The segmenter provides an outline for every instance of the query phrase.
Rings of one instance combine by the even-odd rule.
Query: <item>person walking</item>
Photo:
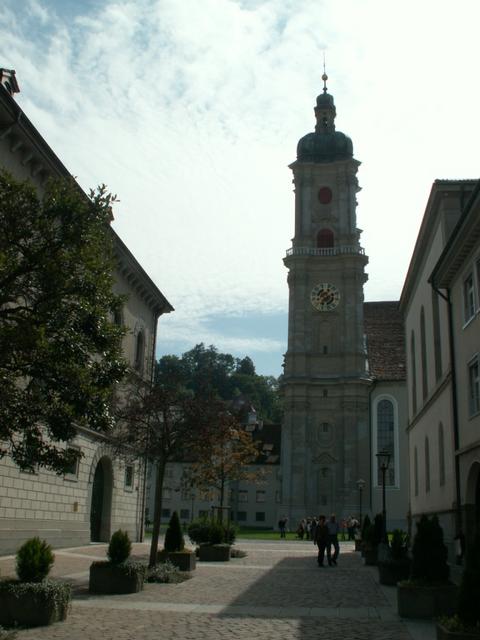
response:
[[[339,544],[338,539],[339,527],[335,514],[332,514],[327,524],[328,534],[328,541],[327,556],[330,564],[337,565],[337,561],[339,554]],[[333,556],[332,553],[332,545],[334,549]]]
[[[279,519],[278,525],[280,532],[280,538],[282,539],[286,538],[286,529],[287,519],[284,515]]]
[[[315,531],[314,544],[316,544],[318,548],[318,552],[317,561],[319,567],[324,567],[325,550],[328,546],[329,540],[329,531],[326,525],[326,519],[324,515],[320,515],[318,521]],[[331,564],[330,559],[328,564]]]

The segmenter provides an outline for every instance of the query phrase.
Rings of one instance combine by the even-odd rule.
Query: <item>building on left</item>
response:
[[[94,541],[107,541],[113,531],[119,528],[127,530],[133,540],[141,539],[143,531],[145,500],[145,471],[142,461],[127,462],[116,456],[107,436],[79,427],[75,439],[65,445],[81,451],[82,456],[78,463],[62,476],[41,468],[34,473],[21,472],[7,456],[0,460],[0,555],[13,552],[28,538],[37,534],[56,547],[78,546]],[[139,383],[150,383],[153,370],[158,320],[161,315],[173,311],[173,307],[147,274],[123,242],[112,229],[115,256],[117,264],[114,275],[114,292],[124,295],[126,300],[121,313],[114,321],[123,323],[127,330],[123,342],[124,355]],[[48,178],[70,177],[69,172],[17,103],[14,96],[19,90],[14,71],[0,68],[0,167],[11,173],[17,179],[30,181],[41,193]]]

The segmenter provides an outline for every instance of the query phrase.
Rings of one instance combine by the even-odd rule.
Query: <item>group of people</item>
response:
[[[307,517],[300,521],[296,530],[296,537],[302,540],[314,540],[315,531],[318,521],[318,519],[314,517]],[[341,532],[345,541],[345,534],[347,531],[348,540],[354,540],[360,525],[359,522],[355,516],[351,516],[345,519],[338,525],[339,529],[339,535]],[[286,517],[285,519],[285,527],[286,525]],[[279,522],[279,527],[281,532],[280,524]]]
[[[359,528],[360,524],[355,516],[351,516],[341,522],[341,528],[337,522],[335,514],[332,514],[328,520],[325,515],[303,518],[300,522],[296,530],[297,539],[305,540],[312,540],[318,548],[317,562],[320,567],[325,566],[325,555],[329,566],[336,566],[339,553],[339,542],[338,537],[341,530],[345,540],[345,530],[348,534],[348,540],[354,540],[356,532]],[[281,538],[285,539],[288,519],[283,515],[278,523]]]
[[[337,565],[337,561],[339,554],[339,544],[338,540],[339,526],[335,514],[332,514],[327,522],[325,515],[320,515],[315,523],[313,539],[314,544],[318,546],[318,552],[317,561],[319,567],[325,567],[325,552],[329,566]],[[333,546],[333,555],[332,553]]]

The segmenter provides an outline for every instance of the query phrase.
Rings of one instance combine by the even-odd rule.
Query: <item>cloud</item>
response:
[[[288,293],[282,260],[294,231],[294,197],[288,164],[294,160],[297,140],[314,127],[313,104],[321,85],[324,49],[327,57],[328,86],[337,104],[337,128],[353,137],[355,155],[361,160],[358,223],[364,230],[363,242],[370,260],[366,299],[393,299],[399,296],[430,185],[436,177],[472,177],[478,173],[476,124],[480,90],[474,81],[480,45],[476,33],[480,9],[476,0],[466,0],[455,10],[443,0],[394,4],[376,0],[243,0],[132,0],[73,3],[65,0],[29,0],[19,13],[13,0],[6,0],[0,8],[0,58],[2,65],[16,69],[22,91],[17,100],[59,156],[86,189],[103,181],[121,198],[115,212],[115,228],[176,309],[167,326],[181,325],[187,316],[197,316],[200,324],[209,313],[286,312]]]

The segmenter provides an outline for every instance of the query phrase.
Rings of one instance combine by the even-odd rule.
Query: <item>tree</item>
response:
[[[278,380],[272,376],[261,376],[256,374],[254,365],[251,359],[247,356],[242,359],[235,358],[230,354],[221,353],[213,346],[206,347],[202,342],[180,357],[168,355],[161,358],[156,365],[156,378],[164,384],[172,378],[188,389],[195,393],[202,393],[206,390],[217,395],[225,401],[232,401],[240,394],[248,396],[261,419],[267,422],[280,422],[282,411],[280,399]]]
[[[181,459],[191,454],[201,441],[208,441],[212,422],[211,397],[188,394],[180,386],[176,386],[170,382],[166,386],[158,382],[151,387],[142,387],[134,386],[128,387],[123,405],[117,409],[118,424],[115,438],[115,442],[118,452],[136,458],[140,457],[155,466],[155,483],[154,487],[155,503],[149,563],[150,568],[156,565],[161,520],[163,487],[166,466],[169,461]]]
[[[208,437],[199,441],[195,449],[194,460],[191,466],[191,476],[195,485],[199,488],[205,490],[216,489],[219,494],[220,508],[224,507],[227,485],[234,481],[245,480],[252,480],[263,475],[261,470],[253,471],[248,467],[257,460],[259,453],[258,444],[253,441],[251,433],[247,432],[234,415],[226,409],[224,403],[217,401],[211,409],[211,421],[209,427]]]
[[[8,173],[0,172],[0,365],[0,458],[9,454],[20,468],[32,471],[38,464],[62,473],[79,454],[59,444],[74,438],[76,425],[83,425],[95,430],[107,431],[114,424],[110,408],[113,387],[124,375],[126,365],[121,356],[121,341],[123,330],[110,321],[123,301],[112,292],[114,263],[110,228],[111,206],[115,199],[103,186],[86,196],[72,178],[49,182],[42,199],[30,184],[15,181]]]

